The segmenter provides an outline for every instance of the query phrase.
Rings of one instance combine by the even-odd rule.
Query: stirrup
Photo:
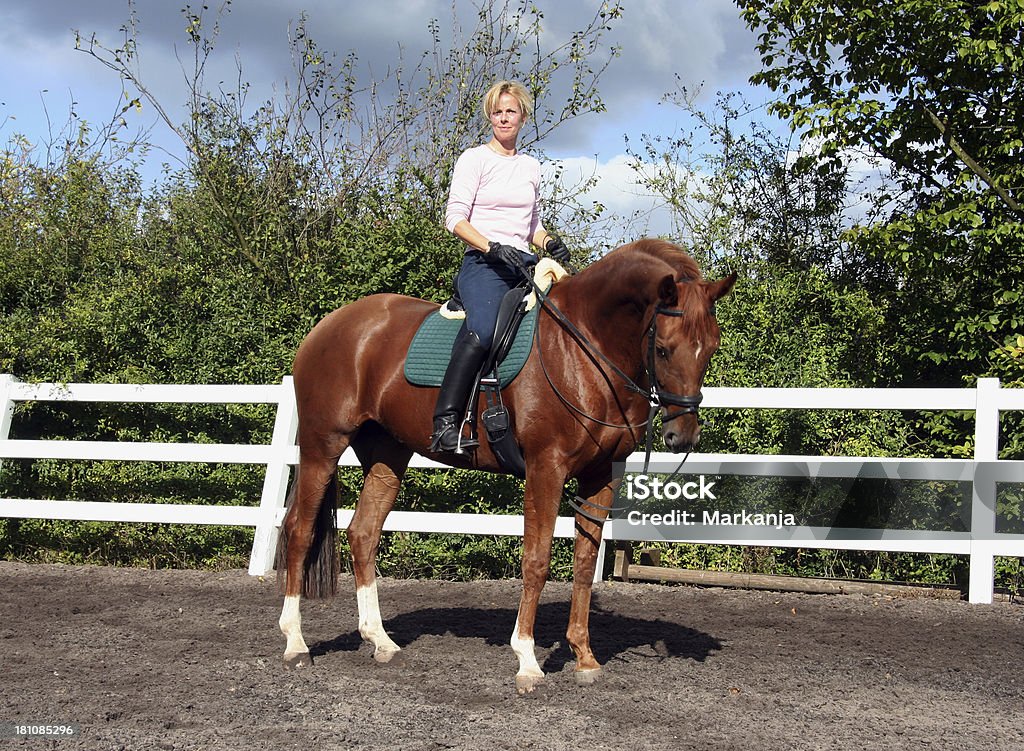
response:
[[[471,412],[466,415],[460,426],[459,437],[459,442],[455,452],[456,454],[467,453],[463,450],[477,448],[480,444],[476,430],[475,415]],[[468,432],[465,430],[468,426]]]

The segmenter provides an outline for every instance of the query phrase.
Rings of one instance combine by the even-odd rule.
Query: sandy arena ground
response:
[[[1024,749],[1024,606],[1004,603],[984,607],[961,602],[723,590],[611,582],[596,587],[591,637],[606,674],[596,686],[576,687],[564,634],[568,612],[569,584],[548,583],[536,627],[541,664],[550,675],[542,692],[523,698],[514,692],[515,658],[507,645],[519,597],[518,581],[449,582],[382,580],[380,597],[386,626],[403,649],[401,664],[376,665],[356,632],[356,605],[351,577],[342,582],[343,597],[304,604],[304,632],[315,659],[313,671],[285,672],[280,659],[285,643],[277,627],[281,601],[272,577],[265,581],[237,572],[160,571],[0,563],[0,725],[77,723],[81,731],[72,739],[0,738],[0,749],[207,749],[628,749]]]

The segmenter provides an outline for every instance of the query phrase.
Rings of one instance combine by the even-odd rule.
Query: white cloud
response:
[[[672,216],[664,201],[643,185],[640,170],[652,173],[658,166],[651,164],[637,164],[634,158],[624,154],[618,154],[604,161],[594,157],[574,156],[554,159],[544,165],[545,179],[552,180],[559,176],[564,190],[579,193],[577,201],[584,206],[600,205],[604,207],[606,217],[613,216],[619,220],[598,233],[606,244],[615,244],[647,235],[671,235],[673,230]]]

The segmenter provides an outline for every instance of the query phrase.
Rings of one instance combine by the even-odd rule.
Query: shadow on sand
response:
[[[590,616],[591,645],[597,659],[603,664],[639,650],[650,659],[683,658],[703,662],[722,647],[721,642],[713,636],[667,620],[633,618],[602,610],[599,597],[595,595]],[[459,638],[480,639],[490,646],[507,646],[517,615],[516,609],[507,608],[440,607],[417,609],[386,620],[384,626],[393,639],[403,648],[428,635],[451,635]],[[540,604],[534,631],[537,649],[552,650],[541,667],[547,672],[556,672],[575,659],[564,637],[569,613],[569,602]],[[335,638],[310,645],[313,658],[336,652],[359,650],[363,642],[357,630],[353,630]]]

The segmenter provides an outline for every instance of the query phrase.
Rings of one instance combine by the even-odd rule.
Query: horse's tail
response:
[[[308,599],[331,597],[336,594],[339,569],[339,559],[337,545],[336,511],[338,498],[337,473],[333,472],[321,498],[319,504],[312,534],[312,539],[302,570],[302,595]],[[289,529],[288,517],[297,512],[293,502],[299,483],[298,468],[286,500],[287,514],[280,531],[275,558],[275,569],[279,572],[286,572]],[[283,592],[286,585],[286,575],[278,573],[278,587]]]

